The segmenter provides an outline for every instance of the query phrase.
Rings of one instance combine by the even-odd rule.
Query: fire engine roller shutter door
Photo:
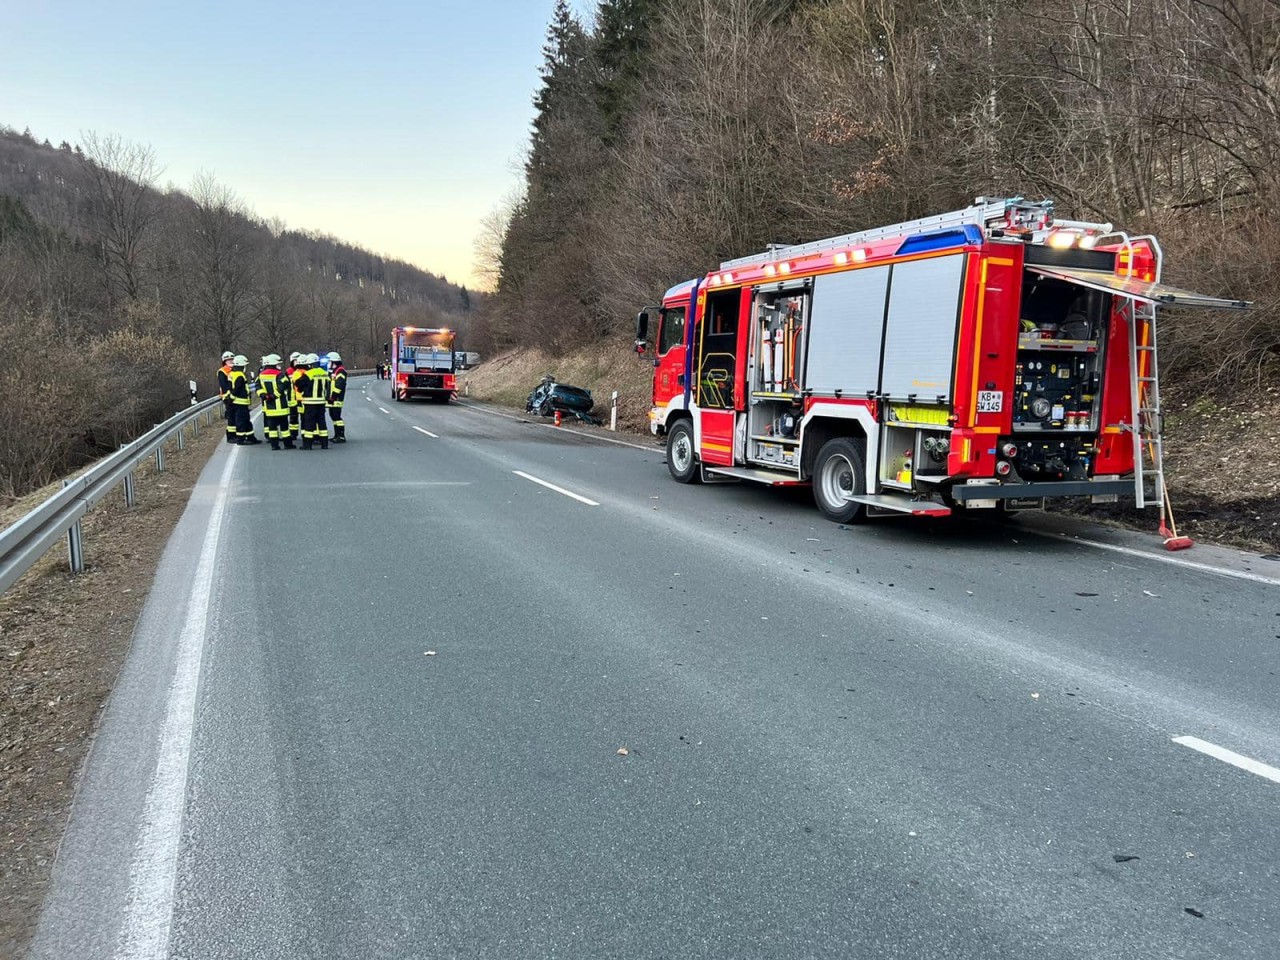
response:
[[[865,396],[878,390],[880,357],[889,266],[856,269],[815,278],[810,317],[805,385],[816,394],[831,394],[838,390],[847,395]]]
[[[886,326],[880,391],[892,399],[915,398],[920,401],[935,401],[940,396],[945,403],[951,400],[957,326],[963,282],[964,255],[951,255],[894,264]]]

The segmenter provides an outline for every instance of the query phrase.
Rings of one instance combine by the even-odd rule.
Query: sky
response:
[[[78,142],[83,131],[117,135],[152,147],[163,170],[160,185],[186,189],[197,172],[210,172],[264,218],[280,217],[291,227],[321,231],[474,287],[473,246],[481,220],[519,186],[546,30],[554,0],[370,0],[351,2],[155,0],[0,0],[0,21],[5,25],[5,54],[0,59],[0,124],[31,131],[39,140]],[[579,13],[594,5],[580,0]]]

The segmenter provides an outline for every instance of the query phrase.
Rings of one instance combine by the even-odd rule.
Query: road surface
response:
[[[170,545],[84,775],[32,955],[39,958],[912,958],[1260,958],[1280,957],[1280,633],[1280,565],[1221,551],[1149,553],[1152,539],[1044,524],[886,521],[846,529],[823,520],[804,496],[735,485],[680,486],[669,480],[660,449],[597,441],[471,407],[392,403],[382,382],[352,382],[347,446],[303,453],[226,447],[213,458]]]

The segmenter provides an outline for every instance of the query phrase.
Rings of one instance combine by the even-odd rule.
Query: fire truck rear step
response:
[[[709,474],[742,480],[747,480],[774,486],[800,486],[807,485],[809,481],[801,480],[797,475],[778,471],[748,468],[715,466],[705,466],[705,472]]]
[[[905,495],[880,494],[878,495],[852,495],[847,497],[848,500],[868,506],[873,514],[879,512],[938,517],[950,516],[952,512],[951,508],[939,502],[928,500],[917,500]]]

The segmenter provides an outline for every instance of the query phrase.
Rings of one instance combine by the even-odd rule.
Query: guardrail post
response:
[[[136,506],[135,479],[132,471],[125,475],[123,482],[123,487],[126,506],[131,508]]]
[[[180,425],[177,434],[177,447],[180,452],[185,449],[185,426]]]
[[[619,392],[615,389],[612,393],[611,404],[610,430],[616,432],[617,412]]]
[[[74,574],[84,573],[84,559],[81,523],[78,519],[67,531],[68,558],[70,571]],[[63,480],[63,488],[67,487],[71,481]]]
[[[156,470],[158,474],[164,472],[164,442],[162,439],[156,449]],[[161,426],[159,424],[155,424],[153,428]]]

